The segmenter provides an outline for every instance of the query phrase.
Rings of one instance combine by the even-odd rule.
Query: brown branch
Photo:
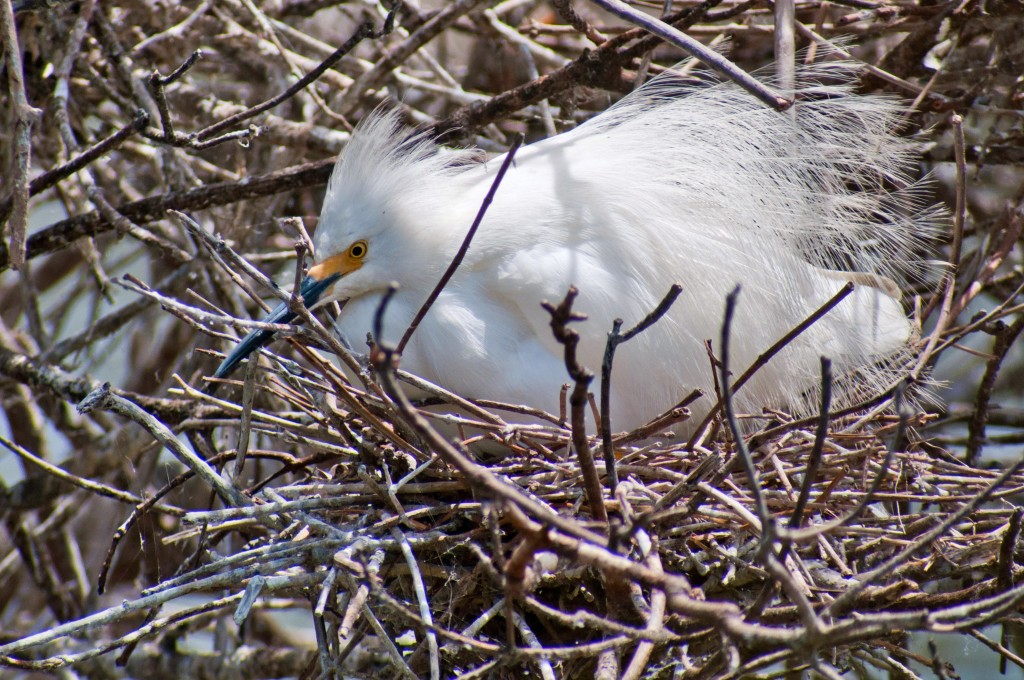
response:
[[[633,28],[605,41],[596,49],[584,52],[581,56],[557,70],[500,94],[486,101],[472,103],[457,110],[430,128],[431,134],[440,139],[455,135],[464,136],[490,123],[504,118],[526,107],[577,87],[597,87],[620,92],[631,91],[633,83],[621,72],[637,56],[653,49],[661,43],[658,37],[645,34],[642,29]],[[665,18],[666,23],[683,30],[702,18],[708,7],[717,4],[721,0],[709,0],[696,8],[687,8]],[[726,19],[742,13],[749,4],[739,3],[738,8],[728,10],[715,19]],[[626,47],[631,41],[637,41],[634,45]]]
[[[23,268],[26,261],[26,235],[32,148],[31,141],[32,126],[40,119],[41,112],[29,104],[26,94],[21,56],[13,10],[10,2],[4,0],[0,5],[0,46],[2,46],[8,81],[8,90],[13,106],[14,129],[13,133],[14,147],[7,184],[10,190],[11,218],[4,222],[3,236],[4,250],[9,253],[9,263],[17,269]]]
[[[136,223],[144,223],[164,218],[169,210],[189,211],[230,204],[326,183],[334,166],[334,161],[329,159],[295,166],[286,169],[236,181],[210,184],[192,189],[173,191],[113,207],[117,213]],[[98,211],[91,211],[56,223],[30,236],[27,241],[29,259],[65,248],[77,239],[87,236],[97,236],[114,228],[114,224]],[[0,272],[11,264],[7,248],[0,244]]]
[[[200,142],[207,140],[215,135],[278,105],[293,97],[329,70],[366,38],[378,38],[391,32],[393,28],[395,15],[397,6],[390,12],[380,33],[375,32],[372,22],[366,22],[360,25],[352,36],[316,67],[283,92],[255,106],[231,116],[194,134],[194,138]]]
[[[0,347],[0,374],[38,390],[42,389],[67,402],[78,403],[102,383],[86,375],[75,377],[58,366]],[[113,388],[111,393],[131,400],[158,417],[164,422],[174,425],[189,418],[211,416],[226,413],[218,408],[198,405],[192,399],[168,399],[133,393]]]
[[[999,568],[998,577],[998,587],[1003,590],[1008,590],[1014,586],[1014,557],[1024,517],[1024,508],[1018,506],[1013,512],[1008,523],[1000,545],[998,564]]]
[[[849,606],[862,591],[875,580],[891,577],[897,567],[902,564],[918,550],[930,544],[969,513],[984,503],[994,491],[1002,486],[1014,475],[1024,467],[1024,456],[1002,470],[978,495],[966,502],[931,529],[894,555],[860,576],[857,582],[829,604],[824,613],[825,616],[833,616],[846,611]]]
[[[156,136],[155,139],[168,143],[174,142],[176,137],[165,92],[166,86],[173,83],[182,77],[203,55],[202,50],[194,50],[191,55],[168,76],[162,76],[157,69],[153,71],[147,82],[159,113],[162,132],[162,136]]]
[[[557,306],[545,301],[540,304],[551,316],[550,324],[555,338],[564,348],[564,363],[574,386],[569,396],[571,427],[573,444],[583,477],[584,487],[591,513],[599,522],[607,522],[608,518],[604,503],[602,488],[586,432],[585,408],[588,402],[588,390],[594,376],[589,370],[579,364],[577,359],[578,333],[568,327],[569,323],[585,320],[586,316],[572,311],[573,302],[578,293],[576,287],[570,287],[563,301]]]
[[[29,195],[34,196],[56,184],[63,179],[77,172],[90,164],[97,159],[120,147],[123,142],[144,128],[150,118],[145,112],[140,110],[130,123],[123,126],[109,136],[84,150],[67,162],[55,168],[48,170],[32,180],[29,184]],[[0,221],[5,220],[13,206],[11,201],[7,200],[0,207]]]
[[[987,361],[984,374],[976,392],[974,408],[968,424],[968,435],[965,461],[973,466],[977,463],[986,440],[986,424],[988,420],[988,413],[995,383],[998,377],[1009,352],[1024,329],[1024,315],[1020,315],[1013,323],[1008,326],[1000,321],[995,324],[995,339],[991,353],[991,358]]]
[[[386,51],[366,72],[359,76],[343,95],[341,105],[343,112],[348,113],[368,91],[377,89],[386,76],[404,62],[427,42],[482,2],[484,0],[453,0],[443,5],[442,9],[421,25],[402,43]],[[400,4],[399,2],[389,17],[393,16]]]
[[[571,0],[551,0],[553,4],[561,17],[570,25],[596,45],[603,44],[608,38],[603,35],[592,26],[576,12],[571,3]]]
[[[741,290],[738,285],[727,296],[721,331],[721,353],[719,371],[723,410],[731,433],[738,458],[747,476],[747,482],[750,492],[754,497],[757,516],[761,526],[761,540],[762,546],[774,539],[775,522],[769,511],[758,477],[757,470],[751,452],[743,438],[743,433],[738,424],[733,404],[734,390],[730,381],[731,337],[731,329],[737,303]]]
[[[757,80],[720,54],[691,38],[667,22],[659,20],[636,10],[620,0],[593,0],[597,5],[614,14],[680,48],[719,74],[732,81],[767,105],[779,111],[784,111],[790,107],[792,103]]]

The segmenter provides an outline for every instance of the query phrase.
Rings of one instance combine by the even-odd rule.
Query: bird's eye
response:
[[[351,245],[348,251],[349,258],[350,257],[357,260],[361,259],[366,255],[368,248],[365,241],[357,241]]]

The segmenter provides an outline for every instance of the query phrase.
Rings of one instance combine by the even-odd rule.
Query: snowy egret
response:
[[[843,62],[802,69],[793,110],[782,115],[731,84],[685,79],[669,71],[579,127],[520,149],[464,258],[404,351],[402,366],[461,395],[529,405],[556,414],[566,370],[541,300],[560,301],[572,284],[580,291],[574,308],[590,317],[579,326],[581,363],[597,369],[614,319],[622,318],[628,328],[655,307],[675,281],[683,292],[664,319],[617,351],[610,413],[615,430],[637,427],[663,412],[697,387],[713,396],[714,380],[704,340],[718,338],[726,293],[741,283],[732,353],[737,373],[850,281],[858,283],[853,293],[776,355],[736,396],[737,407],[757,414],[764,407],[804,408],[818,381],[819,356],[831,357],[837,375],[855,376],[841,383],[840,401],[882,386],[915,332],[902,306],[894,279],[906,279],[921,262],[916,253],[931,226],[908,170],[914,160],[913,146],[895,135],[900,106],[886,97],[856,95],[850,86],[856,67]],[[400,284],[383,321],[386,340],[399,338],[459,248],[502,160],[481,161],[479,151],[440,149],[426,136],[404,130],[395,112],[375,112],[359,125],[330,179],[314,241],[316,259],[300,289],[307,306],[346,300],[336,326],[355,348],[363,342],[390,281]],[[252,332],[221,365],[215,376],[226,376],[240,360],[271,339],[268,332]],[[293,316],[283,304],[267,321],[288,322]],[[709,395],[694,407],[706,413],[714,401]]]

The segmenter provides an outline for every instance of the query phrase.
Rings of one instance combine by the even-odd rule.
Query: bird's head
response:
[[[449,224],[465,227],[452,208],[458,187],[455,180],[477,156],[472,152],[440,150],[425,134],[408,134],[395,111],[378,111],[358,127],[337,165],[328,186],[314,240],[316,261],[301,284],[300,293],[306,307],[312,309],[332,301],[343,301],[386,290],[390,282],[397,280],[403,288],[416,289],[432,285],[446,262],[446,251],[458,242],[448,237],[445,227]],[[218,367],[214,377],[225,378],[247,356],[270,341],[274,333],[258,329],[245,337]],[[290,323],[296,316],[284,302],[264,320],[269,323]]]

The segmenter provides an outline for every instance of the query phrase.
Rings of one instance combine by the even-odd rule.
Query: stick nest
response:
[[[288,565],[318,576],[319,597],[327,596],[326,627],[340,637],[339,650],[366,635],[374,641],[378,664],[404,663],[415,675],[426,675],[434,653],[444,675],[508,668],[528,674],[542,668],[570,678],[591,673],[606,655],[644,676],[738,677],[784,663],[797,668],[815,667],[821,654],[837,669],[891,667],[884,658],[898,650],[904,659],[932,665],[933,659],[904,650],[908,630],[972,631],[1016,609],[1024,590],[1013,586],[1022,566],[1018,542],[1021,513],[1008,499],[1019,493],[1024,474],[980,469],[905,434],[931,419],[925,413],[901,417],[883,413],[849,415],[831,421],[812,480],[807,467],[816,454],[816,431],[779,413],[770,428],[752,436],[758,487],[772,522],[766,530],[731,438],[724,432],[694,448],[658,442],[615,446],[620,486],[604,495],[609,525],[593,520],[568,424],[518,427],[496,420],[504,411],[480,408],[453,417],[450,404],[415,410],[422,418],[411,422],[388,397],[348,388],[372,417],[358,417],[333,399],[342,376],[333,366],[320,365],[330,376],[261,370],[247,417],[252,432],[281,443],[295,442],[296,454],[249,450],[250,460],[265,458],[281,470],[254,487],[256,506],[191,514],[185,520],[212,536],[236,531],[249,540],[249,546],[204,568],[214,578],[258,568],[269,577]],[[441,453],[430,442],[455,427],[462,445]],[[215,401],[189,389],[187,393],[243,415],[245,406]],[[802,493],[807,500],[801,519],[791,522]],[[268,549],[283,561],[267,569]],[[380,638],[381,632],[407,646],[399,648]]]

